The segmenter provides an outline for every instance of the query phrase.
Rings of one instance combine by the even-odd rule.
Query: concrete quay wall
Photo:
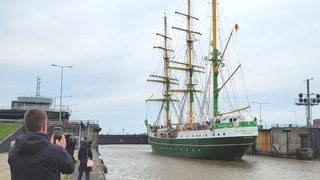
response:
[[[277,156],[296,156],[296,150],[302,146],[306,146],[312,148],[314,152],[314,156],[316,157],[320,156],[320,146],[319,142],[320,138],[320,127],[273,127],[269,129],[259,129],[258,137],[257,138],[256,143],[252,149],[251,153],[262,154]]]

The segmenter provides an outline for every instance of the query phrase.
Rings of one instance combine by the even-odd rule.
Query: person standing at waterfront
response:
[[[89,157],[92,161],[93,154],[92,156],[92,151],[88,143],[88,140],[85,136],[84,139],[81,144],[80,147],[78,154],[78,159],[80,160],[79,171],[78,180],[81,180],[83,172],[87,173],[86,174],[86,180],[89,180],[90,172],[92,169],[91,167],[87,167],[87,160]]]
[[[76,163],[75,157],[74,159],[74,155],[75,147],[76,143],[73,135],[71,135],[69,134],[65,136],[67,140],[66,145],[66,149],[69,154]]]
[[[66,174],[70,174],[74,172],[74,162],[70,155],[60,146],[56,144],[50,142],[50,138],[47,134],[47,115],[45,111],[36,109],[32,109],[27,111],[24,115],[24,122],[27,132],[24,132],[18,136],[15,142],[15,145],[9,149],[8,162],[10,167],[11,177],[12,180],[33,180],[37,179],[56,180],[60,180],[60,173]]]

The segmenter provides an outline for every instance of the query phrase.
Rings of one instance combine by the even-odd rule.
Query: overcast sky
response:
[[[155,33],[161,31],[164,11],[173,20],[174,11],[182,11],[186,4],[186,0],[132,0],[128,1],[112,0],[66,0],[51,1],[47,0],[0,0],[0,79],[1,87],[0,104],[1,108],[8,108],[18,96],[36,96],[36,77],[41,77],[41,86],[40,95],[48,97],[60,97],[60,81],[61,69],[50,65],[54,64],[75,66],[70,69],[64,69],[63,96],[72,96],[63,99],[63,105],[69,105],[73,112],[70,119],[77,120],[98,120],[102,129],[102,133],[122,133],[122,128],[128,133],[141,133],[145,132],[144,122],[146,109],[144,100],[150,96],[146,90],[147,84],[146,79],[152,72],[152,60],[154,55]],[[305,107],[294,105],[294,99],[298,97],[298,93],[306,93],[306,79],[315,78],[310,83],[310,89],[312,93],[320,93],[319,59],[320,55],[320,15],[319,11],[320,1],[314,0],[258,0],[226,0],[219,3],[224,15],[229,19],[231,24],[238,23],[240,27],[237,37],[243,69],[250,101],[270,104],[263,104],[261,114],[265,124],[294,124],[296,111],[298,124],[306,124]],[[207,8],[208,0],[194,0],[196,14]],[[259,104],[251,104],[253,115],[259,119],[260,113]],[[313,118],[320,118],[319,107],[313,106]]]

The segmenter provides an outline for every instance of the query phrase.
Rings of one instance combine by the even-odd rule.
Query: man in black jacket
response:
[[[84,137],[84,141],[82,141],[79,149],[78,156],[79,161],[80,159],[80,164],[78,170],[79,170],[78,179],[79,180],[81,180],[83,172],[87,173],[86,174],[86,180],[89,180],[90,172],[92,169],[91,167],[87,167],[87,160],[89,157],[92,161],[93,156],[91,148],[89,147],[87,137]]]
[[[33,109],[26,112],[24,116],[25,126],[28,132],[23,132],[16,140],[15,145],[11,147],[9,151],[8,162],[10,166],[11,176],[11,180],[33,180],[37,179],[54,180],[60,180],[60,173],[66,174],[70,174],[74,172],[74,162],[70,155],[60,146],[56,144],[50,143],[50,139],[47,134],[47,116],[45,111],[41,110],[37,110]]]

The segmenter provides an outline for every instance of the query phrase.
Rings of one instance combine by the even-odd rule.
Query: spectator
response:
[[[81,180],[83,172],[87,173],[86,174],[86,180],[89,180],[90,172],[92,169],[93,168],[87,167],[87,160],[89,157],[92,161],[92,151],[88,144],[87,138],[85,137],[83,142],[81,143],[80,148],[78,154],[78,159],[80,160],[79,171],[78,180]]]
[[[83,122],[81,120],[81,130],[84,130],[85,128],[85,126]]]
[[[11,141],[10,146],[11,147],[13,147],[15,145],[15,141]]]
[[[74,161],[75,163],[76,161],[74,157],[74,152],[76,143],[74,138],[73,135],[69,135],[69,134],[65,136],[67,140],[66,147],[66,149],[67,151]]]
[[[24,121],[27,132],[24,132],[18,136],[13,147],[10,148],[8,158],[8,162],[10,167],[11,177],[12,180],[32,180],[37,179],[56,180],[60,180],[60,173],[67,174],[73,173],[74,169],[74,162],[70,156],[63,148],[56,144],[50,143],[50,139],[47,134],[47,116],[45,111],[41,110],[32,109],[27,111],[24,115]]]
[[[92,146],[92,139],[90,137],[87,141],[87,143],[90,149]]]

